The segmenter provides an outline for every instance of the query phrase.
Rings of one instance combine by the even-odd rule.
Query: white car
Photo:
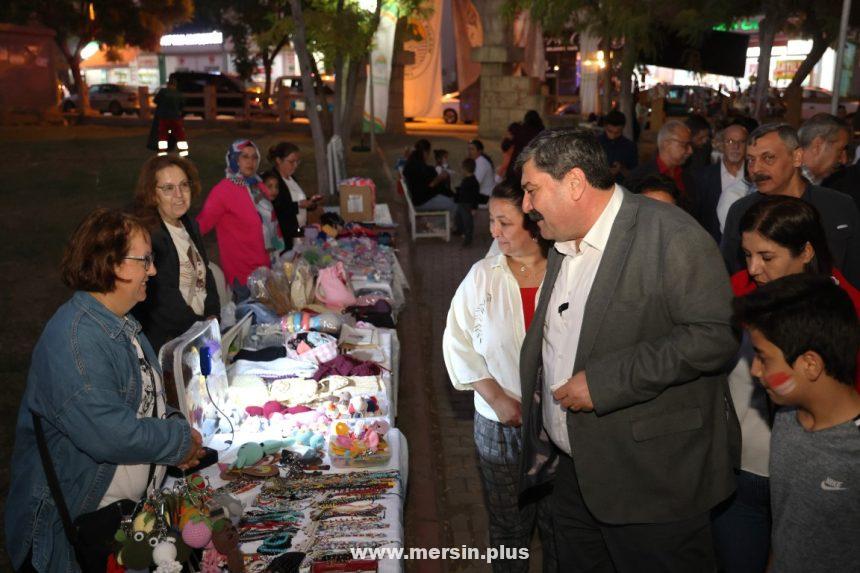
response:
[[[832,92],[823,88],[811,87],[804,87],[802,95],[802,104],[801,115],[803,120],[808,119],[819,113],[830,113],[831,109],[831,100]],[[847,115],[858,112],[858,100],[840,99],[839,104],[840,107],[844,106]]]
[[[456,124],[460,117],[460,99],[459,101],[460,91],[443,95],[441,99],[443,112],[442,113],[442,117],[446,124]]]
[[[115,116],[125,113],[138,114],[140,107],[137,88],[129,86],[116,84],[96,84],[89,88],[90,107],[94,110],[103,113],[110,113]],[[79,104],[79,96],[75,94],[64,99],[62,106],[64,111],[68,112],[74,110]]]

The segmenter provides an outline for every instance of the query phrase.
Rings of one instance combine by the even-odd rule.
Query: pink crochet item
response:
[[[344,308],[355,304],[356,299],[342,262],[337,262],[336,264],[319,270],[316,287],[316,296],[317,300],[329,308],[335,310],[340,311]]]

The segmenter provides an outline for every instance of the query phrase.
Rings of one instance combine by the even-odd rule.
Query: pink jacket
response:
[[[201,212],[196,219],[200,227],[201,234],[205,235],[215,228],[221,263],[228,284],[232,284],[235,278],[240,285],[246,285],[250,273],[260,266],[269,267],[270,260],[265,248],[261,218],[248,191],[245,187],[225,178],[213,187],[206,199]]]

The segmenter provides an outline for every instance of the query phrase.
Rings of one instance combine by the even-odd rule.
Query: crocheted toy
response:
[[[264,454],[263,446],[258,442],[248,442],[239,447],[236,460],[231,467],[236,468],[242,468],[253,465],[260,461],[263,458]]]
[[[192,518],[185,526],[182,530],[182,538],[189,547],[194,548],[203,548],[208,544],[212,537],[212,530],[208,519],[201,515],[196,518]]]
[[[117,563],[126,567],[127,570],[136,569],[142,569],[147,570],[153,563],[153,549],[158,543],[158,537],[141,531],[135,531],[130,537],[121,529],[117,531],[114,537],[121,545],[120,549],[117,553]]]
[[[212,544],[219,554],[226,556],[228,570],[232,573],[241,573],[244,569],[244,563],[242,554],[239,545],[239,533],[235,525],[228,520],[224,519],[219,519],[213,526],[213,531]]]
[[[153,560],[156,566],[156,573],[181,573],[182,569],[182,564],[176,560],[177,554],[177,550],[174,542],[172,538],[160,540],[153,550]]]

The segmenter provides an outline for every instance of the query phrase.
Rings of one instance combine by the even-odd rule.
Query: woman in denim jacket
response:
[[[163,479],[165,465],[193,466],[200,454],[200,436],[180,417],[168,417],[157,359],[138,323],[127,312],[146,297],[146,280],[155,274],[148,232],[137,219],[117,211],[101,209],[90,214],[76,230],[64,254],[61,273],[65,284],[76,291],[48,322],[34,350],[27,385],[18,416],[5,518],[7,549],[16,570],[62,572],[80,570],[49,489],[36,442],[32,414],[39,416],[62,493],[72,520],[124,498],[139,499],[149,487],[149,464],[157,464],[154,483]]]

